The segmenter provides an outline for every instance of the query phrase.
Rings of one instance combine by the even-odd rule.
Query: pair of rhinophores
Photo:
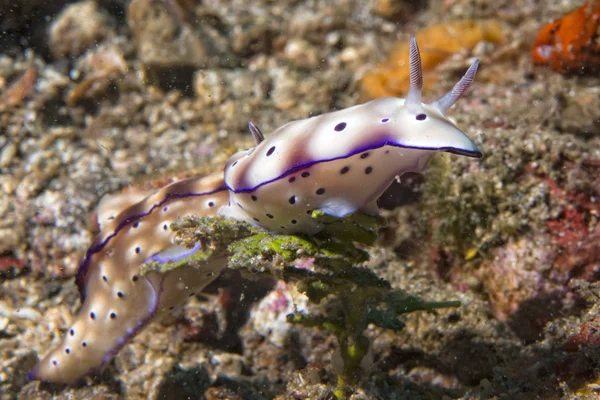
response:
[[[333,216],[341,217],[357,211],[378,214],[376,201],[396,177],[410,171],[422,171],[437,150],[473,157],[481,157],[481,153],[474,143],[444,114],[465,92],[473,81],[478,65],[476,60],[450,92],[430,104],[421,103],[422,75],[420,56],[414,36],[410,48],[410,89],[406,98],[380,98],[361,105],[286,124],[265,138],[257,127],[248,123],[257,147],[236,153],[228,161],[223,172],[179,181],[151,193],[130,192],[104,197],[98,207],[99,235],[82,260],[76,279],[83,305],[61,344],[51,351],[29,374],[29,378],[53,382],[72,383],[85,375],[99,370],[109,362],[124,344],[152,320],[183,304],[186,298],[201,290],[214,279],[226,265],[227,254],[216,254],[200,268],[181,268],[167,273],[151,272],[142,276],[139,271],[147,260],[165,262],[190,256],[197,248],[189,249],[174,245],[170,224],[179,216],[194,214],[200,216],[225,216],[245,221],[277,233],[316,233],[323,227],[311,218],[312,210],[319,209]]]

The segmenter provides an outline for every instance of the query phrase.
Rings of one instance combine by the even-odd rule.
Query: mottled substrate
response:
[[[384,58],[398,36],[405,37],[428,23],[464,18],[500,18],[507,28],[508,44],[500,49],[482,43],[472,53],[483,60],[475,84],[451,113],[485,153],[482,162],[456,157],[434,160],[421,191],[409,186],[399,207],[387,213],[388,224],[367,266],[397,289],[434,301],[459,299],[463,306],[435,317],[422,313],[407,316],[402,334],[373,327],[365,331],[374,344],[357,399],[392,398],[595,398],[593,383],[599,367],[596,330],[598,288],[585,282],[595,280],[598,262],[599,113],[598,78],[565,77],[530,65],[530,45],[541,25],[580,5],[582,1],[490,1],[476,0],[432,1],[424,12],[389,20],[394,0],[322,2],[273,1],[213,1],[197,7],[187,1],[133,1],[148,18],[136,27],[126,18],[125,1],[109,0],[84,9],[93,20],[109,20],[108,24],[87,24],[82,28],[101,29],[92,36],[69,32],[68,38],[105,37],[101,44],[91,43],[79,58],[51,59],[49,54],[63,54],[66,42],[46,37],[52,8],[67,2],[11,2],[11,16],[1,22],[12,34],[1,37],[17,44],[0,58],[0,358],[0,394],[4,398],[78,398],[170,399],[204,392],[207,398],[330,398],[335,384],[329,365],[336,365],[336,341],[322,330],[279,324],[286,330],[286,346],[273,345],[269,331],[256,329],[257,324],[272,322],[254,312],[267,285],[233,278],[220,282],[224,289],[206,305],[192,298],[181,315],[148,328],[126,346],[100,378],[85,380],[91,386],[73,389],[25,382],[25,372],[61,338],[79,304],[74,284],[58,278],[71,276],[95,232],[90,218],[101,196],[134,182],[214,170],[237,148],[251,145],[245,121],[252,117],[266,133],[290,120],[356,104],[358,78]],[[151,58],[168,45],[167,57],[224,42],[224,53],[235,65],[179,66],[180,58]],[[454,54],[439,70],[440,82],[424,95],[430,100],[445,92],[469,64],[471,53]],[[162,25],[167,33],[156,36],[156,47],[139,48],[148,32],[159,32]],[[32,3],[41,11],[31,19],[17,14]],[[237,323],[211,327],[223,315]],[[40,42],[61,44],[56,50],[40,49]],[[76,46],[66,51],[75,58],[82,47]],[[191,16],[182,30],[180,16]],[[178,4],[193,10],[177,10]]]

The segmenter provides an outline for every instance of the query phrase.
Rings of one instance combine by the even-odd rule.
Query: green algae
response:
[[[469,160],[457,159],[447,154],[436,154],[425,173],[426,179],[422,187],[423,197],[420,205],[425,221],[431,221],[422,226],[418,234],[423,237],[429,237],[434,245],[468,260],[487,254],[490,249],[500,246],[512,237],[517,237],[533,229],[539,229],[542,225],[532,226],[530,214],[538,215],[538,224],[546,219],[549,212],[549,189],[534,178],[523,179],[525,169],[532,156],[521,150],[521,156],[516,163],[510,164],[502,161],[503,154],[491,153],[478,163],[477,167],[470,167]]]
[[[369,259],[369,255],[361,246],[373,244],[385,222],[382,217],[356,213],[343,218],[334,217],[315,210],[311,216],[324,228],[316,235],[277,235],[244,222],[221,217],[212,218],[190,216],[176,220],[171,226],[176,233],[176,243],[190,248],[200,243],[200,250],[186,259],[160,265],[151,262],[145,269],[164,272],[193,265],[225,251],[229,253],[229,268],[240,270],[245,278],[254,279],[268,275],[296,285],[320,311],[305,313],[292,313],[287,316],[288,322],[309,327],[318,327],[334,334],[337,339],[343,366],[337,377],[336,397],[340,399],[348,398],[359,379],[360,365],[370,347],[370,341],[363,333],[369,324],[398,331],[404,326],[402,315],[417,311],[435,312],[435,309],[460,306],[460,302],[429,302],[401,291],[393,289],[388,281],[379,277],[371,270],[361,265]]]

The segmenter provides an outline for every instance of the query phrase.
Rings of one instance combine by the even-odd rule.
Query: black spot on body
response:
[[[232,165],[232,167],[235,167],[238,163],[238,161],[235,161]]]
[[[140,247],[136,247],[135,250],[135,251],[138,255],[141,251],[141,248]]]
[[[116,319],[117,315],[117,314],[113,312],[109,314],[110,318],[111,319]]]
[[[418,114],[417,116],[416,114],[416,119],[420,121],[422,121],[426,119],[427,118],[426,114]]]
[[[307,172],[304,172],[300,175],[304,178],[306,178],[310,176],[310,173],[306,171]]]
[[[54,366],[57,366],[58,364],[56,360],[53,360],[52,363]]]
[[[104,275],[102,277],[103,281],[108,282],[108,278]]]
[[[291,222],[292,224],[296,224],[298,222],[296,220],[292,220]]]
[[[65,349],[66,354],[70,354],[70,349],[68,348]]]
[[[370,174],[372,172],[373,168],[370,166],[365,169],[365,174]]]
[[[253,201],[257,201],[257,196],[253,195],[252,194],[251,198]]]
[[[214,207],[215,203],[213,201],[209,201],[208,204],[209,207]]]
[[[362,154],[361,154],[360,158],[362,159],[366,159],[369,155],[369,153],[367,152]]]
[[[96,317],[94,312],[93,312],[90,313],[90,317],[93,321]]]
[[[85,347],[87,346],[87,343],[86,342],[82,342],[82,346]]]
[[[289,180],[290,183],[292,183],[297,179],[294,177],[290,177]]]
[[[319,188],[318,190],[317,188],[316,194],[319,195],[323,195],[325,193],[325,189],[323,188]]]
[[[168,207],[164,207],[163,210],[163,212],[167,212],[168,211]]]
[[[259,219],[254,217],[253,219],[257,222],[261,222],[260,221]]]
[[[288,201],[289,201],[289,203],[293,205],[294,204],[296,203],[296,198],[295,196],[291,196]]]
[[[163,225],[163,230],[167,231],[168,229],[168,225],[166,224]]]
[[[74,329],[71,329],[69,333],[70,333],[71,336],[74,336],[74,332],[75,334]]]
[[[385,118],[380,121],[383,123],[387,123],[389,120],[389,118]]]
[[[347,124],[346,122],[342,122],[338,124],[337,124],[334,129],[335,131],[340,132],[344,130],[346,128]]]
[[[267,217],[271,219],[275,218],[274,217],[274,216],[270,214],[266,214]]]
[[[123,298],[124,294],[121,292],[117,292],[117,297],[122,298]]]
[[[133,225],[134,228],[138,228],[139,226],[139,222],[135,222]]]
[[[340,174],[346,174],[348,171],[349,173],[350,167],[346,166],[344,167],[340,170]]]
[[[133,283],[134,282],[138,282],[136,281],[140,278],[136,275],[135,274],[132,278]]]
[[[268,156],[272,155],[275,150],[275,148],[277,147],[273,146],[267,151],[266,156]]]

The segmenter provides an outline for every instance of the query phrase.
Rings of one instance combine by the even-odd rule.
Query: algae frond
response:
[[[200,250],[188,259],[160,266],[161,271],[184,267],[225,251],[229,252],[229,268],[240,270],[246,278],[254,279],[267,275],[296,284],[299,290],[306,294],[311,304],[322,305],[318,309],[327,311],[309,313],[294,313],[287,316],[288,322],[310,327],[317,327],[332,332],[338,340],[343,367],[338,373],[336,395],[339,399],[349,397],[359,380],[360,365],[370,346],[369,340],[363,333],[369,324],[397,331],[403,328],[402,315],[416,311],[434,312],[439,308],[460,306],[458,302],[427,302],[421,299],[393,289],[388,281],[380,278],[371,270],[361,265],[370,258],[367,252],[359,246],[372,245],[377,238],[378,230],[386,224],[384,218],[362,214],[353,214],[343,218],[337,218],[315,210],[311,216],[324,227],[318,235],[276,235],[247,223],[221,217],[213,218],[186,217],[173,222],[172,229],[177,232],[176,243],[190,248],[200,242]]]

